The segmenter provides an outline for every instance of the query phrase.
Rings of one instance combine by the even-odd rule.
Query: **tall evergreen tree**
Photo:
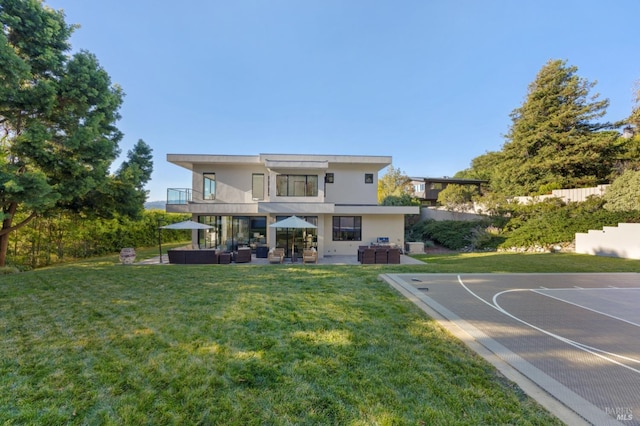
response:
[[[494,191],[509,195],[528,195],[541,193],[555,188],[588,186],[606,181],[621,149],[617,132],[604,130],[612,128],[612,124],[596,122],[607,112],[608,100],[598,100],[598,94],[591,96],[589,92],[597,84],[578,77],[576,66],[569,66],[563,60],[551,60],[543,66],[530,86],[525,102],[511,113],[512,125],[500,156],[500,165],[492,175],[491,185]]]
[[[5,264],[9,234],[39,215],[57,209],[77,211],[87,207],[80,201],[91,191],[106,184],[109,178],[108,168],[119,153],[118,144],[123,134],[115,127],[123,95],[121,89],[111,83],[109,75],[102,69],[94,55],[84,51],[69,56],[69,39],[74,27],[65,23],[63,13],[44,6],[41,0],[0,0],[0,140],[0,218],[2,225],[0,232],[0,266]],[[22,220],[13,222],[19,212]]]
[[[153,170],[152,149],[141,138],[132,149],[127,152],[127,160],[122,163],[116,175],[122,179],[131,182],[134,187],[146,195],[148,193],[144,190],[144,186],[150,181]]]
[[[635,104],[630,115],[626,121],[627,127],[623,130],[624,148],[624,153],[617,166],[617,174],[620,175],[626,170],[640,170],[640,89],[636,90]]]
[[[128,151],[127,158],[121,165],[116,172],[100,185],[88,192],[84,197],[78,198],[77,202],[86,215],[93,217],[112,218],[118,215],[136,219],[141,217],[148,192],[144,187],[151,177],[153,169],[152,150],[141,138],[136,144],[133,149]]]

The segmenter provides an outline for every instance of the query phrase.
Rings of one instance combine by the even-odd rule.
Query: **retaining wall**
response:
[[[640,223],[621,223],[616,226],[605,227],[601,230],[591,230],[586,233],[576,233],[575,246],[575,252],[578,253],[632,259],[640,259]]]

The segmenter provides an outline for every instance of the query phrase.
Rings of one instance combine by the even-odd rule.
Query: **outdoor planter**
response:
[[[133,264],[135,260],[136,254],[134,248],[123,248],[120,252],[119,258],[123,265],[124,264]]]

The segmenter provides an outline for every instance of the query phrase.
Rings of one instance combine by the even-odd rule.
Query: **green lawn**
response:
[[[560,424],[521,391],[378,278],[381,272],[485,272],[638,271],[640,262],[572,255],[469,254],[426,256],[427,265],[369,265],[361,266],[297,265],[180,265],[125,266],[116,264],[117,256],[0,277],[0,424],[214,424],[235,425],[334,424],[339,425]]]

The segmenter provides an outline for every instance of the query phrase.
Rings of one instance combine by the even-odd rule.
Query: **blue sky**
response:
[[[621,120],[630,114],[640,73],[639,32],[640,1],[634,0],[483,0],[223,0],[112,0],[108,1],[50,0],[44,4],[65,11],[67,23],[81,24],[71,39],[74,50],[85,49],[95,54],[114,82],[122,86],[126,94],[118,127],[126,134],[121,144],[123,156],[141,138],[153,148],[154,164],[149,200],[165,200],[168,187],[190,187],[190,172],[166,162],[166,153],[209,154],[235,154],[283,153],[393,156],[393,166],[412,176],[450,176],[467,167],[475,156],[500,149],[510,125],[509,113],[521,105],[537,72],[549,59],[563,59],[578,67],[578,76],[598,82],[592,93],[611,100],[606,120]]]

